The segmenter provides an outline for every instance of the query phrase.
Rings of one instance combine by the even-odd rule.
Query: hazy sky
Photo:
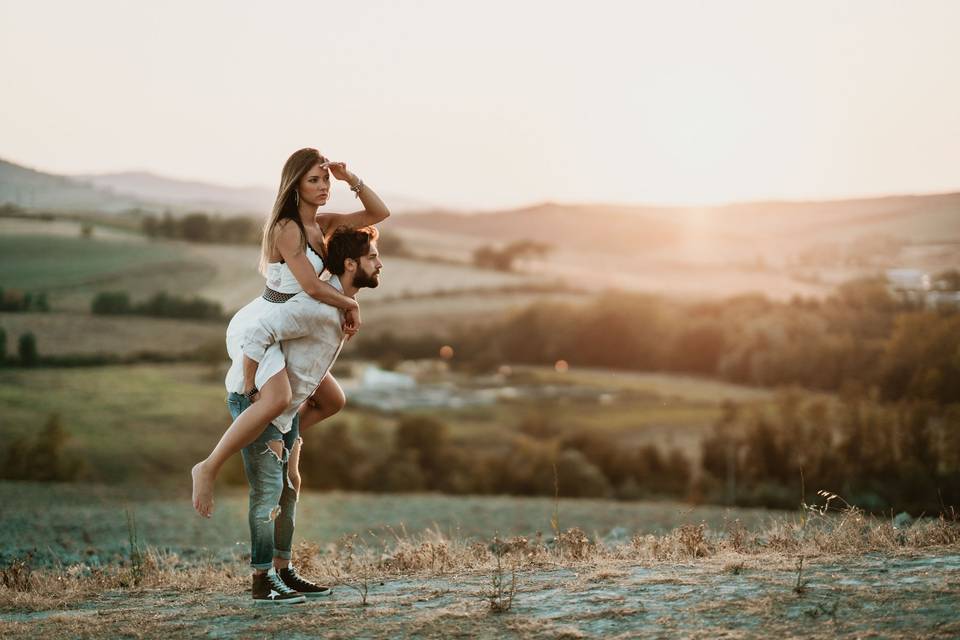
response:
[[[46,171],[74,173],[144,169],[175,177],[275,188],[283,161],[295,149],[310,145],[347,164],[378,190],[454,206],[488,208],[550,199],[565,202],[707,203],[746,199],[801,198],[960,190],[960,1],[813,1],[507,2],[398,1],[180,2],[0,0],[0,59],[4,89],[0,102],[0,157]]]

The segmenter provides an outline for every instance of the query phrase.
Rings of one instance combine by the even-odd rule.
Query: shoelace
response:
[[[268,581],[274,590],[284,595],[291,593],[295,593],[295,591],[286,585],[282,580],[278,574],[268,574]]]
[[[307,584],[307,581],[302,578],[297,572],[293,566],[288,567],[288,575],[292,582],[300,584]]]

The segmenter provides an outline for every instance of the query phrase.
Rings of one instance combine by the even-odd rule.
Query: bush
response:
[[[65,449],[69,436],[63,425],[59,414],[51,414],[44,428],[32,438],[24,436],[13,438],[8,445],[5,462],[2,472],[2,477],[9,480],[54,481],[72,481],[80,476],[83,466],[79,460],[66,454]]]
[[[385,492],[404,492],[421,491],[427,489],[426,480],[420,466],[418,453],[414,450],[408,449],[400,451],[395,451],[372,470],[366,484],[370,490]]]
[[[132,309],[128,292],[101,292],[96,295],[93,300],[91,306],[91,311],[93,314],[106,315],[130,314]]]
[[[349,431],[348,424],[341,422],[336,422],[329,425],[322,424],[312,428],[307,432],[301,452],[300,465],[309,481],[311,488],[353,490],[361,487],[365,467],[369,464],[367,451],[356,444]]]
[[[609,482],[600,469],[588,460],[581,452],[574,450],[565,450],[560,453],[556,464],[559,495],[565,497],[606,497],[610,495],[611,490]]]
[[[145,302],[135,306],[133,312],[137,314],[158,317],[201,319],[223,319],[223,311],[220,303],[203,299],[199,297],[185,298],[170,295],[161,291]]]
[[[35,366],[39,360],[36,337],[31,331],[23,334],[19,337],[18,348],[18,354],[20,362],[23,366]]]
[[[46,293],[41,292],[35,295],[31,292],[27,292],[17,289],[6,289],[0,288],[0,311],[49,311],[49,305],[47,299]]]

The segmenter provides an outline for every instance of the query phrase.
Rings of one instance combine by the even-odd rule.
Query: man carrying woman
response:
[[[354,336],[360,325],[359,307],[354,297],[359,288],[377,285],[381,265],[376,250],[376,230],[366,228],[389,217],[389,211],[377,195],[342,164],[327,161],[314,149],[301,149],[287,160],[272,215],[265,225],[261,250],[261,270],[268,280],[264,295],[237,312],[227,329],[227,348],[233,362],[226,380],[229,407],[234,420],[209,456],[192,468],[194,509],[207,518],[212,514],[214,479],[225,460],[242,449],[250,492],[251,562],[254,568],[254,599],[259,602],[293,603],[304,600],[302,594],[323,595],[330,591],[301,579],[289,565],[295,507],[300,485],[298,465],[301,443],[299,431],[338,412],[346,402],[342,391],[329,371],[344,337]],[[330,175],[347,182],[366,208],[350,214],[317,213],[329,196]],[[334,276],[325,282],[319,278],[325,263]],[[255,351],[252,346],[254,338],[261,341]],[[281,350],[279,340],[290,339]],[[296,332],[309,326],[309,333]],[[282,311],[292,301],[289,313]]]

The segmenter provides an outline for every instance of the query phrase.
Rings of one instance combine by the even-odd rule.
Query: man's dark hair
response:
[[[373,226],[354,229],[347,227],[339,227],[329,240],[327,248],[327,258],[325,266],[332,274],[339,276],[343,275],[345,268],[345,259],[351,259],[358,260],[369,252],[369,244],[378,238],[378,232]]]

